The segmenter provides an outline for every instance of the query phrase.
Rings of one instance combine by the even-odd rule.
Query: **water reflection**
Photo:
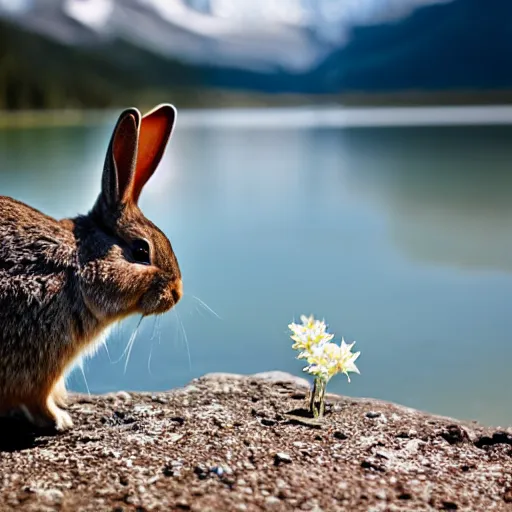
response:
[[[345,152],[355,165],[348,165],[347,187],[372,204],[379,204],[389,223],[390,234],[399,249],[409,258],[433,264],[444,264],[456,267],[472,267],[507,272],[512,271],[512,180],[509,144],[512,128],[468,127],[462,130],[454,128],[426,128],[403,130],[389,130],[378,133],[374,130],[353,131],[342,135]]]

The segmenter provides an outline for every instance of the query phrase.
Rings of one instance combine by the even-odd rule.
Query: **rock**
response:
[[[292,384],[298,387],[303,387],[310,388],[310,383],[306,379],[299,377],[293,375],[286,372],[278,371],[270,371],[268,372],[261,372],[253,375],[254,379],[255,378],[266,380],[272,382],[283,382]]]
[[[210,468],[210,472],[217,476],[221,478],[222,477],[226,475],[232,475],[233,473],[232,469],[228,466],[214,466]]]
[[[376,491],[375,496],[377,499],[381,500],[385,500],[386,498],[386,492],[384,489],[380,489]]]
[[[409,453],[407,454],[413,455],[417,453],[420,447],[421,446],[425,444],[424,442],[418,439],[411,439],[406,443],[404,449]]]
[[[505,503],[512,503],[512,489],[511,487],[507,487],[509,488],[506,488],[503,497],[503,501],[504,499]]]
[[[207,468],[202,465],[197,465],[194,469],[194,473],[201,479],[206,479],[208,476],[209,472]]]
[[[269,496],[265,498],[265,504],[269,506],[273,506],[278,505],[281,503],[281,500],[278,498],[274,496]]]
[[[115,396],[118,398],[126,402],[132,401],[131,400],[131,395],[128,393],[124,391],[120,391],[115,394]]]
[[[47,504],[52,505],[56,505],[61,504],[64,496],[63,492],[57,489],[38,489],[33,491],[39,496],[41,500]]]
[[[280,463],[284,463],[288,464],[292,463],[292,460],[290,456],[286,453],[282,452],[277,452],[274,457],[274,461],[275,465],[279,465]]]
[[[507,510],[512,506],[512,430],[496,429],[432,415],[383,401],[327,395],[329,406],[322,422],[309,418],[303,408],[306,381],[280,372],[258,375],[210,374],[183,388],[164,393],[117,393],[101,396],[72,395],[69,411],[76,427],[58,436],[36,431],[18,419],[0,419],[0,510],[42,511],[65,510],[93,511],[106,510],[186,510],[199,511],[332,510],[369,511],[464,510],[468,511]]]
[[[452,444],[462,443],[470,439],[467,433],[463,428],[458,425],[449,425],[438,434],[449,443]]]

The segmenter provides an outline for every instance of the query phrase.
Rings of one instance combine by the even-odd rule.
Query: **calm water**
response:
[[[76,390],[98,392],[121,389],[156,390],[182,385],[194,377],[213,371],[248,373],[276,369],[302,374],[290,346],[286,324],[304,312],[326,318],[334,332],[358,343],[361,374],[348,385],[342,376],[332,381],[331,390],[352,395],[378,397],[435,412],[497,424],[512,423],[511,389],[512,331],[512,127],[443,127],[347,128],[261,124],[212,122],[212,113],[191,121],[183,114],[162,165],[145,190],[141,202],[142,210],[169,235],[181,264],[186,295],[175,312],[143,322],[128,363],[122,354],[138,319],[130,319],[113,332],[107,347],[72,374],[70,384]],[[77,127],[0,130],[0,190],[60,218],[88,210],[98,193],[102,163],[111,128],[108,124]],[[201,299],[221,317],[211,314],[195,297]]]

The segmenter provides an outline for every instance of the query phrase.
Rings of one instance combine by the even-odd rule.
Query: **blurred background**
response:
[[[144,319],[132,345],[128,345],[139,319],[128,319],[112,332],[107,346],[70,376],[70,386],[78,391],[157,390],[178,386],[209,371],[248,373],[277,369],[300,375],[302,366],[294,357],[286,324],[304,313],[325,317],[336,336],[358,341],[360,375],[349,385],[342,376],[330,383],[333,392],[382,398],[433,412],[495,424],[511,424],[512,343],[512,2],[505,0],[485,4],[479,0],[63,0],[0,0],[0,191],[59,218],[87,212],[99,192],[102,165],[110,134],[120,109],[133,105],[145,110],[162,101],[174,103],[179,113],[175,133],[160,167],[142,194],[141,208],[170,238],[183,271],[185,296],[176,309],[161,317]]]

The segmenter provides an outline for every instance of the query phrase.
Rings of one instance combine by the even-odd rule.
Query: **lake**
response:
[[[325,318],[338,339],[358,342],[360,376],[355,374],[350,385],[342,375],[331,380],[330,391],[356,396],[373,396],[437,413],[495,424],[511,424],[512,345],[512,125],[451,125],[451,114],[417,123],[393,122],[401,116],[388,113],[388,123],[372,123],[372,112],[350,119],[300,110],[288,115],[262,110],[231,115],[221,112],[183,112],[179,117],[175,133],[160,168],[145,188],[140,203],[144,213],[164,230],[171,240],[182,269],[185,295],[175,311],[142,322],[128,361],[125,348],[139,318],[128,319],[113,331],[107,345],[70,376],[71,389],[96,393],[117,390],[161,390],[179,386],[207,372],[251,373],[277,369],[301,375],[302,364],[294,359],[287,324],[307,312]],[[0,129],[0,191],[56,217],[70,216],[88,211],[98,193],[104,155],[115,116],[107,121],[68,127]]]

